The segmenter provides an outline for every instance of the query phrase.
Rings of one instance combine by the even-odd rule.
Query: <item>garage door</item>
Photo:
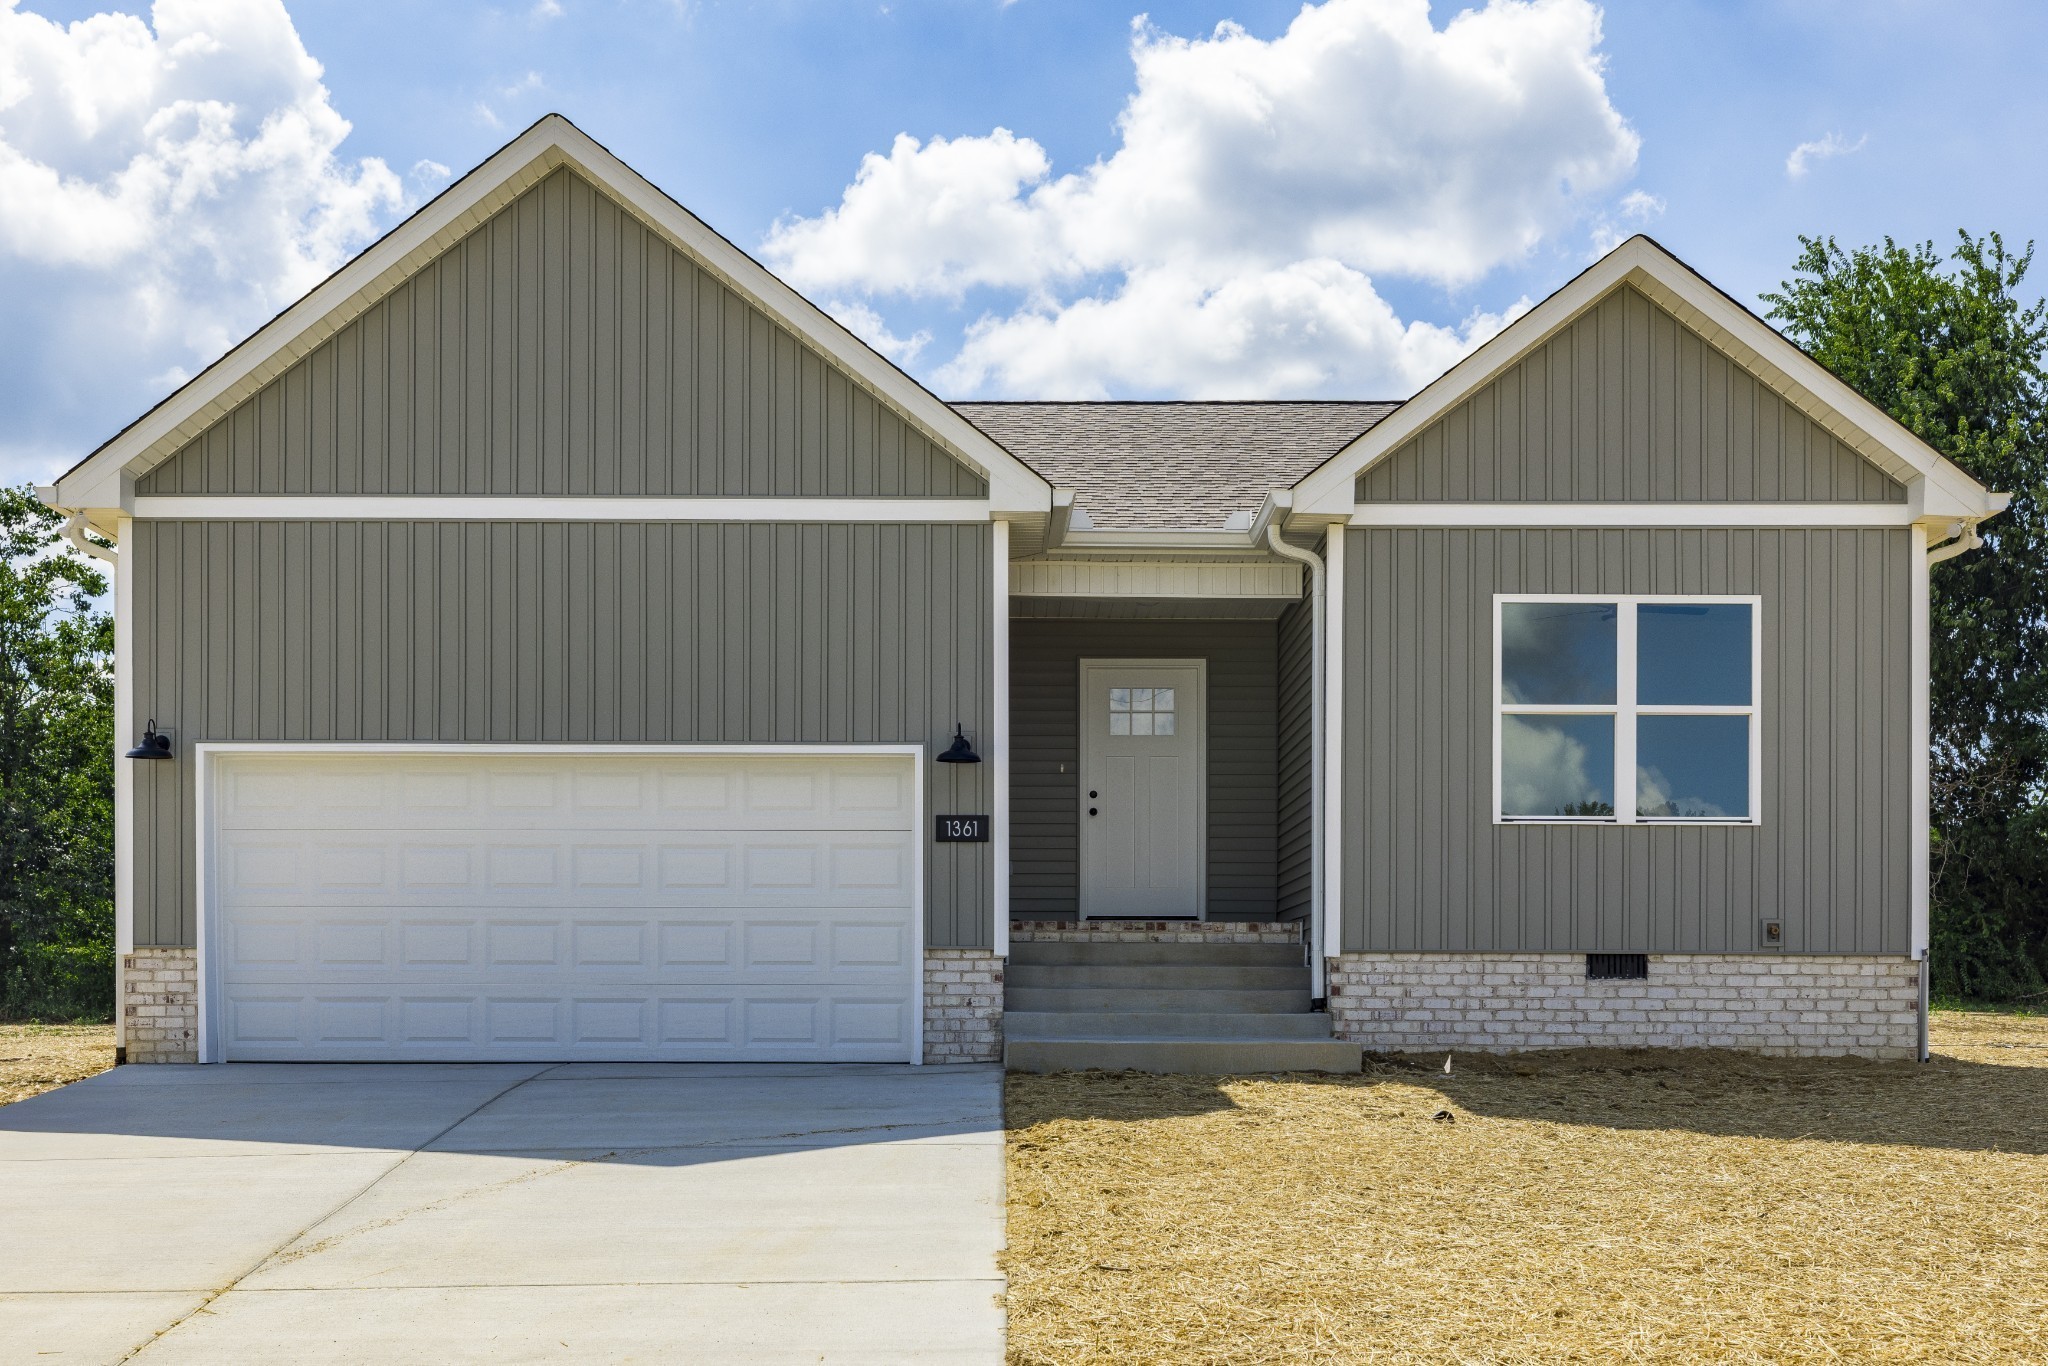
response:
[[[235,755],[215,760],[208,936],[215,960],[212,1055],[234,1060],[912,1060],[915,1045],[920,949],[912,760],[902,756],[524,755]]]

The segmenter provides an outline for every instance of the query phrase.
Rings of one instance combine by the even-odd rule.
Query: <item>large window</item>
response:
[[[1756,598],[1502,595],[1495,602],[1495,810],[1499,820],[1610,823],[1755,823],[1759,806],[1761,605]]]

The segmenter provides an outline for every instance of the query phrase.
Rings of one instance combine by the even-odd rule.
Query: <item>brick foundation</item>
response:
[[[1012,921],[1011,943],[1049,942],[1267,943],[1301,943],[1303,922],[1276,922],[1095,920],[1097,921]]]
[[[924,976],[925,985],[923,1055],[926,1063],[992,1062],[1001,1060],[1004,977],[1004,960],[990,950],[939,948],[925,950]]]
[[[197,1061],[197,952],[190,948],[144,948],[122,957],[121,984],[125,1056],[128,1063],[192,1063]]]
[[[1488,1052],[1574,1047],[1718,1047],[1785,1055],[1854,1055],[1903,1059],[1917,1054],[1918,964],[1906,957],[1651,955],[1647,980],[1587,980],[1583,954],[1345,954],[1330,965],[1329,1005],[1337,1035],[1377,1051],[1457,1049]]]

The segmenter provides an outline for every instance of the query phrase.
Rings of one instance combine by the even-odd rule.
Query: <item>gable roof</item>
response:
[[[786,327],[953,455],[988,479],[990,508],[999,513],[1043,514],[1050,508],[1051,488],[1034,470],[560,115],[548,114],[58,479],[53,502],[69,509],[114,509],[127,504],[133,478],[164,460],[547,174],[568,165],[703,268]]]
[[[1232,514],[1256,512],[1271,490],[1291,485],[1400,406],[1392,402],[958,402],[953,407],[1061,488],[1074,490],[1076,504],[1094,528],[1108,530],[1221,529]]]
[[[1357,475],[1398,448],[1617,289],[1631,285],[1738,362],[1825,429],[1906,487],[1917,513],[1931,519],[1976,521],[2003,510],[2006,496],[1990,492],[1770,326],[1647,236],[1630,238],[1514,322],[1304,478],[1294,488],[1293,511],[1330,516],[1350,514]]]

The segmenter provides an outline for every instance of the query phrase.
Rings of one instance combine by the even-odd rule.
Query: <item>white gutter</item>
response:
[[[1266,545],[1276,555],[1308,566],[1311,587],[1312,639],[1312,736],[1311,765],[1312,803],[1311,827],[1312,892],[1308,921],[1313,997],[1327,1000],[1327,947],[1324,926],[1326,831],[1325,827],[1324,756],[1325,716],[1326,589],[1324,561],[1312,552],[1292,545],[1283,538],[1279,517],[1261,517]],[[1247,539],[1258,544],[1257,527]]]

